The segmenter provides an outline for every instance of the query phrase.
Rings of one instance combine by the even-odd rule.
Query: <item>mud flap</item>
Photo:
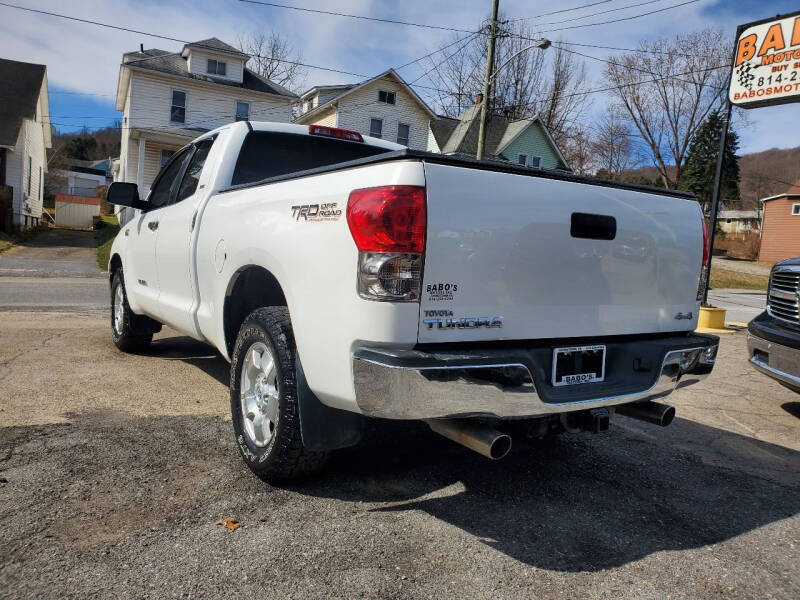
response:
[[[311,451],[325,451],[348,447],[355,445],[361,441],[364,428],[364,417],[360,414],[328,407],[321,402],[309,387],[298,355],[296,359],[296,367],[298,402],[302,440],[305,448]]]

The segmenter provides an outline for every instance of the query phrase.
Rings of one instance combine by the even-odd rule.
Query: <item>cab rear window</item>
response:
[[[232,185],[251,183],[274,177],[363,158],[390,151],[360,143],[315,136],[273,132],[263,132],[253,131],[248,134],[239,155],[232,179]]]

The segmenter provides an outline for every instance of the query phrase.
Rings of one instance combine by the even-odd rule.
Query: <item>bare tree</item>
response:
[[[681,172],[690,142],[696,131],[712,111],[720,107],[724,98],[727,70],[723,67],[731,53],[720,29],[707,29],[659,41],[641,41],[638,48],[644,52],[622,54],[614,58],[605,68],[605,76],[615,88],[612,92],[617,106],[640,135],[647,147],[652,161],[666,188],[676,188],[681,179]]]
[[[592,153],[597,163],[597,168],[603,172],[604,176],[614,180],[618,179],[623,171],[634,168],[641,162],[636,146],[632,139],[632,132],[629,124],[617,110],[611,107],[601,119],[596,130],[596,135],[591,145]]]
[[[588,96],[572,94],[574,90],[584,87],[587,77],[582,60],[554,45],[548,50],[532,49],[519,53],[536,38],[534,30],[524,22],[518,20],[501,31],[496,44],[496,66],[507,64],[495,77],[489,102],[493,114],[502,114],[511,119],[517,119],[538,115],[549,129],[558,144],[563,143],[571,128],[581,119],[589,105]],[[485,35],[477,35],[465,41],[429,58],[427,76],[434,86],[441,89],[437,93],[436,102],[441,113],[455,118],[475,102],[475,98],[482,90],[487,49]]]
[[[268,33],[258,32],[238,37],[237,44],[240,50],[250,55],[252,59],[248,60],[248,67],[260,75],[284,87],[297,92],[305,84],[306,70],[298,63],[302,62],[302,55],[288,38],[274,31]]]
[[[595,152],[595,141],[589,130],[579,124],[575,124],[567,133],[559,146],[568,165],[574,173],[582,175],[589,175],[594,173],[597,169],[597,162]]]

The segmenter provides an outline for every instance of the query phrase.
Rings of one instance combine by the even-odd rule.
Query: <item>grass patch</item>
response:
[[[710,282],[711,289],[718,288],[727,288],[746,289],[761,290],[766,291],[768,283],[769,277],[765,275],[754,275],[716,267],[711,269]]]
[[[1,254],[15,245],[15,240],[6,234],[0,231],[0,254]]]
[[[116,216],[104,216],[100,219],[106,224],[95,231],[95,238],[97,243],[96,256],[96,261],[99,268],[106,272],[108,265],[110,252],[113,241],[119,231],[119,224]]]
[[[0,233],[0,254],[1,254],[24,243],[34,237],[41,231],[48,229],[47,225],[41,224],[37,227],[31,228],[21,233],[15,233],[11,235],[1,232]]]

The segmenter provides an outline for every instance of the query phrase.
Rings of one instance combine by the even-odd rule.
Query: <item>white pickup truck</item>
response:
[[[257,475],[272,482],[320,469],[331,450],[359,442],[366,417],[425,420],[432,429],[493,459],[507,454],[511,444],[508,430],[540,438],[551,433],[605,430],[614,412],[665,426],[674,418],[674,407],[655,402],[676,388],[702,379],[714,367],[718,338],[694,333],[705,245],[701,210],[691,196],[495,162],[483,162],[421,152],[349,131],[320,126],[238,122],[207,133],[176,153],[157,177],[147,198],[141,201],[135,183],[113,183],[107,199],[134,212],[112,245],[109,265],[113,340],[122,351],[144,351],[162,324],[213,346],[231,363],[230,399],[235,437],[244,460]]]

